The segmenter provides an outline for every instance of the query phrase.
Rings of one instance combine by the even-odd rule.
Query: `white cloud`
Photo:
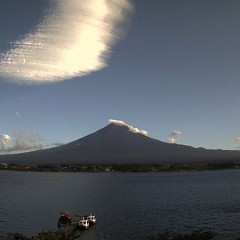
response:
[[[6,134],[3,134],[0,139],[0,152],[4,153],[17,152],[27,151],[34,150],[38,150],[43,148],[43,142],[44,140],[37,134],[35,134],[28,132],[15,131],[12,137]]]
[[[168,140],[169,143],[176,143],[177,139],[172,137],[169,137]]]
[[[240,151],[240,137],[236,137],[235,142],[237,146],[236,145],[236,149],[239,149]]]
[[[112,119],[109,119],[109,123],[113,123],[117,125],[124,126],[128,126],[124,121]]]
[[[169,135],[168,142],[171,143],[176,143],[178,141],[182,134],[182,132],[178,130],[173,130]]]
[[[11,141],[11,137],[10,136],[6,134],[2,134],[0,137],[0,150],[1,150],[5,149],[6,145],[7,144]]]
[[[6,52],[0,55],[0,75],[9,80],[22,83],[35,83],[54,82],[86,75],[94,71],[98,71],[107,66],[107,60],[110,56],[112,47],[115,43],[124,34],[123,23],[127,21],[132,10],[132,6],[128,0],[65,0],[53,1],[51,6],[42,21],[33,32],[31,32],[18,41],[12,43],[12,48]]]
[[[2,137],[2,141],[5,143],[7,143],[11,141],[11,139],[9,135],[5,134],[3,134]]]
[[[123,121],[121,120],[109,119],[109,123],[111,123],[122,126],[127,126],[129,130],[130,131],[134,133],[142,134],[143,135],[148,136],[148,132],[144,130],[139,130],[139,129],[127,124]]]
[[[175,130],[171,132],[170,136],[175,137],[175,136],[179,136],[183,133],[182,132],[178,130]]]
[[[11,137],[10,136],[6,134],[2,134],[0,137],[0,151],[4,151],[6,148],[9,142],[11,142]]]

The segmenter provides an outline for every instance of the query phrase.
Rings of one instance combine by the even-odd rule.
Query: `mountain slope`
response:
[[[4,155],[0,156],[0,162],[5,162],[31,164],[115,164],[142,164],[183,162],[204,161],[240,160],[240,151],[207,150],[202,148],[195,148],[188,146],[167,143],[136,133],[131,132],[127,126],[122,126],[112,123],[94,133],[80,139],[59,147],[31,152],[19,154]]]

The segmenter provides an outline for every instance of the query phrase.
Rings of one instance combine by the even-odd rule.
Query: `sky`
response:
[[[0,7],[0,154],[47,148],[70,142],[88,135],[113,122],[125,124],[136,131],[162,141],[212,149],[240,149],[240,1],[236,0],[113,0],[109,1],[101,0],[43,0],[39,1],[25,0],[1,0]]]

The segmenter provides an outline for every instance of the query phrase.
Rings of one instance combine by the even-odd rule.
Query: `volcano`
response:
[[[94,133],[93,133],[82,138],[64,145],[48,149],[34,151],[25,153],[17,154],[0,155],[0,162],[23,164],[100,164],[158,164],[175,163],[225,161],[231,160],[236,161],[240,160],[240,151],[222,150],[209,150],[202,148],[196,148],[189,146],[167,143],[151,138],[139,133],[134,133],[126,126],[112,123]]]

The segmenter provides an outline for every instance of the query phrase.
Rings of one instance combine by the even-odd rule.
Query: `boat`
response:
[[[96,216],[95,216],[91,213],[88,215],[73,215],[68,212],[65,211],[65,212],[60,213],[61,215],[58,221],[58,227],[60,231],[71,230],[87,230],[91,224],[91,226],[95,224],[96,224]]]
[[[89,222],[87,218],[83,217],[79,219],[77,227],[79,230],[87,230],[89,227]]]
[[[61,232],[62,231],[72,230],[73,226],[71,222],[71,218],[72,219],[69,212],[65,211],[63,212],[61,212],[60,215],[61,215],[58,220],[57,226]]]
[[[96,224],[96,216],[95,216],[91,213],[87,216],[87,220],[88,220],[90,225],[92,225]]]

